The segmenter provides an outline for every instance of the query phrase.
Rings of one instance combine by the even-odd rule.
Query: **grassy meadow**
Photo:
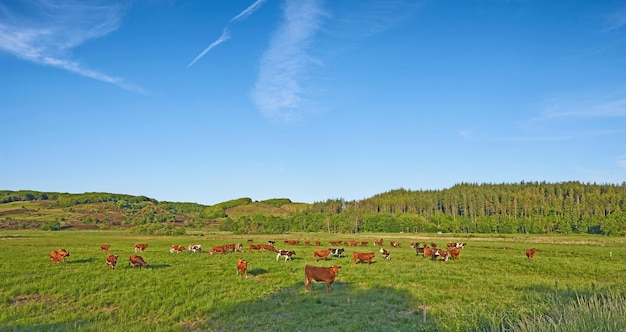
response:
[[[464,236],[420,234],[329,234],[238,235],[221,233],[180,236],[140,236],[121,231],[1,231],[0,236],[0,330],[31,331],[419,331],[529,331],[626,330],[626,239],[596,236],[498,236],[488,235]],[[443,262],[424,259],[408,246],[411,241],[438,243],[440,247],[449,242],[467,242],[459,260]],[[303,245],[305,239],[322,241],[322,248],[328,248],[328,240],[369,241],[368,247],[345,247],[345,257],[314,262],[312,246]],[[315,283],[313,292],[304,291],[304,264],[327,266],[335,264],[342,266],[330,294],[323,283]],[[248,238],[259,244],[275,239],[277,249],[291,249],[296,251],[293,261],[277,260],[271,252],[248,252]],[[135,243],[149,243],[148,249],[140,254],[150,266],[146,269],[130,268],[127,262]],[[247,252],[208,256],[211,245],[242,242]],[[106,267],[100,244],[111,244],[110,253],[120,255],[115,271]],[[173,245],[201,244],[205,252],[173,254],[168,249]],[[351,263],[353,251],[376,252],[372,265]],[[71,253],[64,263],[51,264],[48,253],[59,248],[66,248]],[[236,275],[236,258],[249,260],[248,279]],[[391,250],[391,260],[385,262],[372,241],[384,238],[384,248]],[[533,261],[527,260],[523,251],[532,247],[539,249]],[[284,238],[301,240],[300,246],[283,245]],[[402,243],[402,248],[389,248],[392,240]]]

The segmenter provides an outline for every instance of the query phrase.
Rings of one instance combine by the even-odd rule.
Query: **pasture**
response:
[[[595,236],[465,236],[422,234],[327,234],[315,233],[268,235],[241,235],[214,233],[201,236],[139,236],[120,231],[2,231],[0,235],[0,330],[91,331],[423,331],[505,330],[514,324],[523,328],[531,320],[557,310],[571,310],[571,306],[590,298],[599,301],[594,294],[620,300],[607,308],[612,325],[622,330],[626,329],[623,299],[626,294],[626,239]],[[435,243],[444,248],[447,242],[466,242],[459,259],[444,262],[425,259],[408,246],[411,241]],[[321,266],[342,265],[329,294],[324,283],[314,283],[312,293],[304,290],[304,268],[306,264]],[[314,261],[313,249],[329,249],[328,240],[369,241],[366,247],[338,246],[346,249],[343,257]],[[291,261],[277,260],[274,253],[248,251],[248,238],[258,244],[276,240],[276,249],[296,250]],[[149,245],[141,255],[150,266],[144,269],[127,267],[135,242]],[[246,252],[207,255],[212,245],[242,243]],[[169,253],[170,245],[187,245],[202,244],[203,253]],[[108,253],[120,255],[115,270],[107,268],[100,244],[110,244]],[[365,263],[352,264],[353,251],[377,253],[370,266]],[[71,253],[63,263],[52,264],[49,257],[50,251],[66,248]],[[248,260],[248,278],[235,275],[237,258]],[[373,240],[384,238],[383,247],[391,251],[391,260],[383,260]],[[534,247],[538,249],[533,261],[526,259],[525,250]],[[321,241],[322,246],[304,245],[304,239]],[[300,245],[285,245],[284,239],[300,240]],[[389,241],[400,241],[401,248],[390,248]]]

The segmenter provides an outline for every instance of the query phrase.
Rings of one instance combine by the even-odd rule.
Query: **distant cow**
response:
[[[314,257],[317,262],[318,257],[319,258],[323,258],[325,261],[330,256],[331,252],[331,250],[314,250]]]
[[[320,282],[321,281],[325,282],[327,286],[327,292],[331,292],[331,287],[334,280],[337,275],[339,270],[342,266],[335,265],[332,267],[321,267],[306,265],[305,268],[305,278],[304,282],[305,286],[305,290],[309,290],[313,291],[312,281]]]
[[[148,265],[142,257],[137,255],[131,255],[129,259],[129,266],[135,267],[139,266],[140,270],[142,267],[147,269]]]
[[[223,246],[213,246],[212,248],[212,252],[211,254],[219,253],[223,254],[228,250]]]
[[[176,245],[172,245],[170,248],[170,253],[180,253],[186,250],[184,246]]]
[[[383,239],[379,239],[381,240],[374,240],[374,245],[377,246],[382,246],[383,244]]]
[[[380,249],[380,253],[381,253],[383,258],[387,260],[390,260],[390,251],[383,248]]]
[[[447,261],[449,258],[450,257],[449,252],[448,250],[436,249],[435,256],[437,256],[443,261]]]
[[[329,248],[330,252],[330,256],[331,255],[338,257],[338,258],[341,257],[341,256],[345,250],[344,248]]]
[[[276,260],[279,261],[277,260],[281,257],[285,257],[285,261],[290,260],[292,260],[292,256],[296,255],[295,251],[291,250],[278,250],[277,253]]]
[[[261,249],[261,245],[259,244],[250,244],[249,247],[249,251],[257,250],[257,251]]]
[[[110,245],[105,244],[101,244],[103,245],[100,245],[100,250],[103,251],[108,251],[110,249]]]
[[[319,241],[314,241],[314,245],[319,246],[321,246],[321,242]]]
[[[372,259],[375,257],[375,252],[367,253],[354,252],[353,257],[353,263],[355,266],[358,262],[363,261],[367,262],[368,266],[370,264]]]
[[[342,241],[329,241],[329,244],[332,246],[338,245],[342,243]]]
[[[400,243],[395,241],[391,241],[390,244],[393,247],[398,248],[402,245]]]
[[[537,249],[536,248],[526,249],[526,255],[529,260],[534,260],[534,256],[537,251]]]
[[[118,257],[118,255],[108,254],[107,253],[106,260],[106,264],[110,269],[114,269],[116,265]]]
[[[51,253],[50,251],[50,258],[52,263],[58,263],[63,260],[64,260],[65,257],[60,254],[56,251],[52,251]]]
[[[246,279],[247,277],[247,271],[248,263],[247,261],[240,258],[237,262],[237,275],[245,275]]]
[[[135,252],[140,251],[142,252],[147,248],[148,244],[135,244],[134,246],[134,250]]]
[[[260,249],[272,252],[277,252],[277,251],[274,246],[265,244],[261,244],[260,247]]]
[[[198,244],[194,245],[189,245],[188,248],[189,252],[192,253],[201,252],[202,250],[202,246]]]
[[[449,242],[451,243],[447,243],[447,248],[459,248],[461,249],[465,247],[466,245],[466,243],[455,243]]]

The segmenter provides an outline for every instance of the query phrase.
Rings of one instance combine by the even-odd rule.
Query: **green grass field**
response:
[[[51,331],[341,331],[474,331],[478,330],[557,331],[553,326],[566,326],[567,321],[582,320],[571,331],[581,324],[604,324],[588,326],[599,331],[626,330],[624,296],[626,292],[626,239],[595,236],[468,236],[464,237],[398,234],[299,234],[246,236],[214,233],[203,236],[135,236],[122,231],[2,231],[0,235],[0,330]],[[320,240],[323,248],[328,248],[328,240],[369,241],[369,247],[344,247],[346,257],[314,262],[312,245],[283,246],[283,239]],[[409,246],[409,241],[434,242],[443,247],[448,242],[467,242],[458,261],[434,262],[417,255]],[[331,293],[327,293],[323,283],[315,283],[313,292],[304,291],[304,264],[327,266],[335,264],[342,266]],[[259,244],[275,239],[277,249],[292,249],[297,251],[293,261],[276,260],[274,253],[247,251],[248,238]],[[146,269],[128,268],[128,258],[133,252],[133,243],[149,243],[142,256],[150,266]],[[221,255],[207,255],[210,246],[243,242],[246,252]],[[170,254],[169,247],[173,245],[201,244],[206,252],[199,254]],[[115,271],[106,267],[100,244],[111,244],[110,253],[120,255]],[[377,251],[372,265],[351,263],[354,250],[364,252]],[[64,263],[50,263],[49,252],[63,247],[71,253]],[[249,278],[236,277],[236,258],[249,260]],[[391,261],[383,261],[372,240],[385,239],[384,247],[391,250]],[[533,246],[538,249],[534,262],[527,260],[523,251]],[[389,248],[389,240],[401,241],[402,248]]]

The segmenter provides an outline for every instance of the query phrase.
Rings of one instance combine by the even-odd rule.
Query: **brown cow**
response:
[[[261,244],[260,247],[260,249],[272,252],[277,252],[277,251],[274,246],[267,244]]]
[[[465,247],[466,245],[466,243],[455,243],[449,242],[451,243],[447,243],[447,248],[459,248],[461,249]]]
[[[526,255],[529,260],[534,260],[534,256],[537,251],[537,249],[536,248],[526,249]]]
[[[103,251],[108,251],[110,249],[110,245],[105,244],[101,244],[103,245],[100,245],[100,250]]]
[[[249,247],[249,251],[256,250],[257,250],[257,251],[261,249],[261,245],[259,244],[250,244]]]
[[[353,257],[353,263],[355,266],[358,262],[363,261],[367,262],[368,266],[370,264],[372,259],[375,257],[375,252],[367,253],[354,252]]]
[[[321,246],[321,242],[319,241],[314,241],[314,245],[319,246]]]
[[[64,260],[65,257],[60,254],[56,251],[52,251],[50,254],[51,263],[58,263],[63,260]]]
[[[134,251],[137,252],[138,250],[142,252],[147,248],[148,244],[135,244],[134,247]]]
[[[391,241],[390,243],[392,247],[398,248],[402,245],[400,243],[395,241]]]
[[[327,260],[328,256],[331,254],[331,250],[314,250],[314,257],[316,262],[318,258],[318,257],[322,258],[325,260]]]
[[[118,257],[118,255],[108,254],[107,253],[106,260],[106,264],[109,268],[114,269],[116,265]]]
[[[448,253],[451,259],[456,260],[454,259],[459,259],[460,255],[461,248],[454,248],[452,249],[448,249]]]
[[[309,290],[313,291],[312,281],[320,282],[321,281],[325,282],[327,286],[327,293],[331,292],[331,287],[334,280],[337,275],[339,270],[342,266],[335,265],[332,267],[321,267],[306,265],[305,268],[305,278],[304,282],[305,286],[305,290]]]
[[[149,266],[148,265],[142,257],[137,255],[131,255],[129,259],[129,264],[127,265],[131,266],[131,264],[133,268],[139,266],[140,270],[142,267],[146,268]]]
[[[381,240],[374,240],[374,245],[377,246],[382,246],[383,244],[383,239],[379,239]]]
[[[228,250],[223,246],[213,246],[212,249],[212,253],[210,254],[214,254],[220,252],[222,254],[223,254]]]
[[[183,246],[177,245],[172,245],[170,248],[170,253],[175,253],[173,252],[180,253],[186,250],[187,249]]]
[[[247,271],[248,263],[247,261],[240,258],[237,261],[237,275],[245,275],[246,279],[247,277]]]

